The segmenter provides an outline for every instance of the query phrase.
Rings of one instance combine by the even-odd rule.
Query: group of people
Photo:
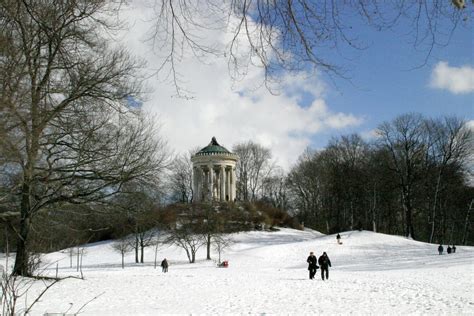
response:
[[[328,279],[329,277],[329,267],[331,267],[331,262],[326,252],[322,252],[324,253],[317,259],[313,252],[309,252],[311,253],[307,259],[309,273],[309,277],[310,279],[314,279],[314,277],[318,268],[322,269],[321,270],[321,276],[322,280]],[[318,266],[319,263],[319,268]]]
[[[314,279],[317,269],[321,268],[321,276],[322,280],[328,280],[329,278],[329,267],[331,267],[331,262],[326,252],[322,252],[324,253],[317,259],[313,252],[309,252],[311,253],[307,259],[309,274],[309,279]],[[336,239],[338,244],[342,244],[340,234],[337,234]]]
[[[447,253],[449,254],[457,252],[456,251],[456,247],[454,244],[452,247],[448,245],[447,249]],[[443,246],[442,245],[441,243],[438,248],[439,255],[443,255],[442,254],[444,250]]]

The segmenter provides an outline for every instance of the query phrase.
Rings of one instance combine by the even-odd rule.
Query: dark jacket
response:
[[[308,269],[311,268],[316,268],[317,266],[317,260],[316,256],[312,255],[310,255],[307,259],[307,263],[309,264]]]
[[[328,269],[326,268],[331,267],[331,262],[328,256],[327,255],[323,255],[319,257],[318,262],[322,269]]]
[[[168,263],[166,259],[164,259],[161,263],[161,267],[166,268],[168,268]]]

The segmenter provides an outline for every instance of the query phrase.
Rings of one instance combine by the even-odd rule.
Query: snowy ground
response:
[[[120,255],[114,252],[107,242],[89,245],[83,263],[84,280],[66,279],[52,287],[34,308],[33,315],[62,312],[75,313],[85,304],[80,315],[241,314],[287,314],[298,315],[323,314],[387,314],[474,315],[474,247],[458,247],[455,254],[441,256],[437,254],[437,246],[413,241],[400,237],[363,231],[341,233],[343,245],[338,245],[334,235],[326,236],[313,231],[304,232],[282,228],[279,232],[251,232],[234,234],[235,244],[225,253],[224,258],[229,260],[230,268],[216,268],[215,262],[204,260],[205,248],[199,250],[197,264],[188,264],[184,252],[172,246],[159,251],[159,258],[167,257],[170,263],[169,273],[165,274],[153,267],[153,249],[146,253],[146,265],[134,265],[132,253],[126,257],[127,267],[122,271],[120,264]],[[326,250],[332,262],[329,281],[322,281],[319,277],[309,281],[306,260],[310,250],[318,256]],[[59,260],[59,276],[76,275],[75,269],[69,269],[69,258],[64,252],[46,255],[43,261],[51,263]],[[56,264],[52,264],[49,273],[54,273]],[[41,288],[39,282],[34,289]]]

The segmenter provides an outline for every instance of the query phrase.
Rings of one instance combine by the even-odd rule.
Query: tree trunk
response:
[[[409,238],[415,239],[413,226],[412,219],[412,210],[411,199],[409,191],[409,189],[408,188],[406,192],[404,189],[402,195],[403,201],[403,205],[405,212],[405,236]]]
[[[350,230],[353,230],[354,226],[354,215],[353,206],[353,202],[351,199],[350,204]],[[361,227],[357,228],[360,229],[360,228]]]
[[[139,263],[139,243],[138,236],[136,233],[135,238],[135,262],[138,263]]]
[[[80,251],[79,247],[77,247],[76,262],[77,260],[76,265],[76,271],[79,272],[79,268],[80,262],[79,263],[80,257]]]
[[[9,255],[10,257],[9,248],[9,241],[8,226],[5,226],[5,271],[8,275],[9,265]]]
[[[192,258],[191,259],[191,263],[195,263],[195,254],[196,252],[192,250],[191,253]]]
[[[18,236],[16,251],[16,257],[14,267],[12,273],[14,275],[27,276],[31,276],[28,267],[28,261],[27,240],[30,228],[30,188],[26,180],[22,187],[22,199],[20,207],[21,218],[20,223],[20,230]]]
[[[468,234],[469,222],[470,212],[472,208],[474,202],[474,198],[473,200],[471,200],[469,207],[467,211],[465,220],[463,236],[462,244],[465,245],[466,245],[467,238]]]
[[[189,250],[187,249],[189,248],[185,248],[186,254],[190,263],[191,263],[195,262],[193,260],[193,258]]]
[[[412,210],[410,205],[409,204],[406,208],[405,213],[406,211],[406,236],[412,239],[415,239],[413,226],[412,221]]]
[[[209,233],[207,236],[207,258],[205,259],[210,260],[211,260],[211,236]]]
[[[140,238],[140,245],[141,253],[140,262],[143,263],[144,263],[144,247],[145,249],[143,242],[143,238]]]
[[[372,216],[372,220],[373,232],[377,232],[376,219],[376,184],[374,184],[373,195],[373,199]]]
[[[433,241],[435,230],[436,209],[437,202],[440,184],[441,182],[441,170],[438,175],[437,183],[436,185],[434,199],[433,207],[431,216],[432,222],[431,229],[431,233],[429,243],[432,243]]]
[[[155,246],[154,261],[154,269],[156,269],[157,265],[157,261],[158,245],[159,245],[158,240]]]
[[[83,275],[82,266],[84,251],[84,247],[82,250],[81,248],[80,263],[80,269],[81,279],[84,279]]]
[[[122,252],[122,269],[124,269],[124,252]]]

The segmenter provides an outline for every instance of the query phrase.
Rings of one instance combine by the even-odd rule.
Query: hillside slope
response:
[[[306,315],[314,313],[337,314],[445,314],[449,315],[474,314],[474,247],[457,247],[456,255],[437,255],[437,246],[414,241],[401,237],[374,233],[365,231],[341,233],[343,244],[338,246],[334,235],[326,236],[314,231],[300,231],[282,228],[279,232],[249,232],[234,234],[235,244],[223,255],[230,263],[229,268],[216,268],[215,262],[204,260],[205,248],[198,251],[198,263],[189,264],[183,251],[174,247],[162,248],[159,253],[160,260],[165,256],[170,263],[169,273],[163,274],[160,269],[153,269],[153,250],[147,250],[145,266],[133,264],[133,254],[126,257],[127,266],[123,271],[120,266],[120,256],[111,249],[109,242],[88,245],[83,265],[85,280],[67,279],[54,286],[35,307],[33,315],[48,312],[74,312],[94,297],[99,296],[84,307],[81,314],[92,315],[195,314],[281,314]],[[326,250],[332,262],[329,281],[322,281],[319,276],[319,269],[316,280],[309,280],[306,261],[309,251],[314,251],[317,256]],[[54,273],[55,263],[58,259],[60,275],[77,275],[74,269],[70,269],[67,254],[58,252],[46,255],[44,261],[51,263],[50,273]]]

